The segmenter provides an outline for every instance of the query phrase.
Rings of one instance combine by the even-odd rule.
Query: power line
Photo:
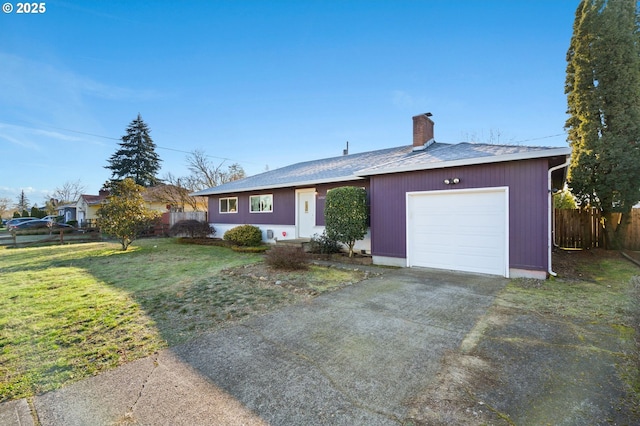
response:
[[[566,131],[565,133],[558,134],[546,136],[535,138],[526,139],[526,140],[515,141],[512,143],[520,143],[534,141],[540,140],[562,136],[566,135]]]
[[[40,126],[43,127],[59,130],[74,133],[86,135],[94,137],[106,139],[110,140],[121,141],[121,138],[117,138],[85,132],[64,128],[41,124]],[[242,163],[253,164],[258,164],[252,162],[240,160],[236,160],[229,158],[216,156],[205,154],[206,157],[220,159],[227,161],[233,161]],[[160,146],[156,144],[156,148],[171,151],[187,154],[192,154],[192,152],[171,148]],[[35,130],[40,130],[40,129],[32,127],[26,127]],[[10,124],[9,122],[4,124]],[[20,127],[24,127],[26,126],[18,126]]]
[[[112,140],[122,140],[106,136],[98,135],[90,133],[79,131],[51,126],[45,125],[41,125],[42,127],[46,127],[54,129],[59,130],[75,133],[87,135],[95,137],[107,139]],[[38,130],[40,129],[36,129],[34,130]]]

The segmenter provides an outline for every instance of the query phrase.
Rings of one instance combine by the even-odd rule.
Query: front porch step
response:
[[[310,242],[310,238],[299,238],[295,239],[277,240],[276,241],[276,246],[280,246],[299,247],[304,249],[305,250],[307,249]]]

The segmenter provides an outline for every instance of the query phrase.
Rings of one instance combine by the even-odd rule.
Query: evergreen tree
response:
[[[109,165],[104,167],[112,171],[112,181],[119,181],[125,178],[132,178],[136,184],[146,187],[153,186],[161,182],[156,176],[160,168],[160,164],[161,160],[155,151],[156,146],[149,134],[150,130],[147,125],[142,119],[140,114],[135,118],[126,129],[127,134],[123,136],[120,145],[120,149],[113,154],[109,160]]]
[[[365,189],[357,187],[339,187],[328,192],[326,196],[324,213],[326,226],[326,236],[330,239],[346,244],[349,250],[349,257],[353,257],[354,252],[353,249],[356,241],[363,239],[366,234],[367,230],[368,209],[366,199],[366,193]]]
[[[44,211],[39,208],[35,205],[31,207],[30,213],[30,217],[38,218],[40,219],[45,217],[46,215]]]
[[[640,199],[640,39],[638,29],[638,12],[635,0],[582,0],[577,9],[571,42],[567,54],[567,70],[565,90],[567,96],[569,117],[565,125],[573,152],[569,174],[569,187],[581,205],[599,208],[603,214],[607,242],[611,248],[618,248],[628,224],[629,211]],[[622,213],[619,225],[612,214],[616,212]]]
[[[23,190],[21,190],[21,192],[17,199],[16,208],[17,210],[22,212],[30,210],[29,209],[29,201]],[[28,212],[27,215],[25,216],[28,216]]]

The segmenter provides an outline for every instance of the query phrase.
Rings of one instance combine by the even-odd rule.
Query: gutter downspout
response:
[[[565,163],[553,167],[548,170],[548,273],[552,276],[558,276],[552,269],[552,249],[553,239],[552,232],[553,234],[552,224],[554,208],[553,209],[552,188],[552,172],[569,166],[570,164],[570,156],[567,156]]]

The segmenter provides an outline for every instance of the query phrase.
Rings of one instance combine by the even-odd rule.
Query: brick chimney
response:
[[[433,141],[434,137],[434,123],[431,119],[432,113],[425,113],[413,117],[413,145],[414,149],[420,149],[424,148],[427,142]]]

